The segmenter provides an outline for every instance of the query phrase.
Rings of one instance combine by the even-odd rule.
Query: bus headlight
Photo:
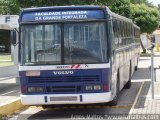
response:
[[[86,91],[90,90],[88,91],[93,90],[93,85],[86,85],[85,88]]]
[[[33,92],[43,92],[43,87],[28,87],[28,92],[32,93]]]
[[[43,87],[37,87],[36,90],[36,92],[43,92]]]
[[[94,85],[94,90],[101,90],[102,89],[101,85]]]
[[[28,87],[28,92],[36,92],[36,88],[34,87]]]
[[[85,88],[86,91],[91,91],[96,90],[94,91],[98,90],[102,90],[102,89],[101,85],[86,85]]]

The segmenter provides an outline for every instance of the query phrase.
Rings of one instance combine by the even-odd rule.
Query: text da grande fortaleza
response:
[[[64,11],[62,12],[41,12],[35,13],[35,20],[52,20],[67,19],[86,19],[87,17],[87,11]]]

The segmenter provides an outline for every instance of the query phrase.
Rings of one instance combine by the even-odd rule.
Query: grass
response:
[[[14,64],[11,60],[11,55],[0,55],[0,67],[2,67],[14,65]]]
[[[0,67],[11,66],[15,64],[12,62],[0,62]]]
[[[143,57],[150,57],[151,54],[149,53],[141,53],[140,56]]]
[[[0,61],[4,61],[6,60],[9,61],[7,60],[11,61],[11,55],[0,55]]]
[[[4,115],[0,114],[0,120],[4,120],[7,119],[7,115]]]

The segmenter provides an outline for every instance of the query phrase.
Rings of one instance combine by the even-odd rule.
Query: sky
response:
[[[160,0],[148,0],[148,1],[153,3],[153,4],[157,6],[159,3],[160,5]]]

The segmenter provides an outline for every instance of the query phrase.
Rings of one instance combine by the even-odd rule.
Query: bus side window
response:
[[[119,33],[118,28],[118,23],[117,19],[114,19],[113,22],[113,30],[115,42],[115,46],[117,49],[118,45],[118,33],[119,35],[118,31]]]
[[[118,26],[118,47],[120,47],[121,39],[121,31],[120,26],[120,22],[119,19],[117,24]]]
[[[111,44],[111,50],[112,48],[111,53],[111,59],[113,65],[115,62],[114,53],[115,55],[115,34],[114,36],[115,32],[114,34],[115,29],[114,20],[116,19],[112,18],[110,19],[112,20],[110,20],[108,25],[110,38]]]

